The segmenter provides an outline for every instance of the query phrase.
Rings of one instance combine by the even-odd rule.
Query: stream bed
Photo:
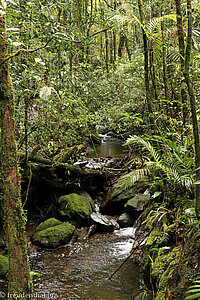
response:
[[[34,293],[45,293],[46,299],[51,298],[63,300],[81,299],[82,300],[126,300],[133,299],[138,293],[140,278],[139,270],[138,266],[134,263],[132,258],[128,260],[118,272],[113,276],[112,280],[108,280],[109,276],[114,272],[129,254],[132,247],[134,235],[134,228],[129,228],[116,230],[113,234],[96,234],[92,237],[53,251],[40,249],[36,248],[31,255],[31,265],[33,270],[42,274],[40,278],[34,276]]]
[[[125,157],[128,153],[128,151],[127,147],[123,146],[124,142],[123,140],[117,138],[111,137],[112,136],[106,134],[104,135],[99,134],[102,139],[101,144],[97,145],[92,148],[88,150],[88,154],[87,157],[90,158],[99,158],[104,157],[121,158]]]

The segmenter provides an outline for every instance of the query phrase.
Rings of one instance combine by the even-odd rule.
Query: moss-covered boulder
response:
[[[72,237],[77,235],[76,228],[71,224],[67,222],[39,231],[36,232],[32,237],[32,242],[43,247],[48,248],[56,248],[62,245],[64,245],[68,243],[72,238]]]
[[[146,194],[136,194],[133,198],[129,199],[127,203],[125,204],[125,208],[127,212],[135,217],[139,217],[137,216],[143,211],[144,207],[148,203],[150,199],[150,195]]]
[[[114,185],[111,192],[108,194],[107,199],[104,205],[101,209],[102,213],[116,213],[120,212],[124,209],[124,205],[126,204],[128,200],[133,199],[136,194],[144,192],[148,185],[146,181],[147,180],[142,180],[136,183],[133,187],[126,189],[123,188],[121,184],[121,176],[116,183]]]
[[[90,216],[92,212],[92,209],[89,200],[84,197],[74,193],[71,194],[62,196],[58,199],[58,211],[61,217],[65,220],[67,220],[79,227],[80,226],[82,226],[87,225],[89,220],[90,220]]]
[[[36,231],[36,232],[44,230],[48,228],[56,226],[62,224],[62,222],[54,218],[49,218],[51,219],[48,219],[45,221],[39,224],[39,226],[37,226]]]
[[[9,262],[8,258],[2,255],[0,255],[0,277],[1,277],[5,276],[8,271],[9,266]]]

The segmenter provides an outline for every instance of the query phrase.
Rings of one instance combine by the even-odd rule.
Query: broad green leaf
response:
[[[33,271],[30,271],[30,273],[31,277],[35,275],[35,276],[40,277],[41,277],[41,273]]]
[[[163,193],[158,191],[156,192],[152,195],[152,198],[156,198],[157,197],[161,194]]]

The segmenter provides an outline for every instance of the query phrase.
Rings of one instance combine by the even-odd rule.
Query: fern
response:
[[[188,288],[187,293],[188,294],[192,294],[187,296],[186,295],[185,300],[189,300],[198,299],[200,298],[200,276],[198,276],[194,281],[193,285]]]
[[[147,141],[143,138],[136,136],[131,136],[125,145],[135,144],[139,144],[143,147],[143,151],[148,151],[150,156],[150,160],[145,162],[145,167],[142,171],[146,170],[150,173],[151,170],[160,170],[165,174],[167,179],[175,185],[182,186],[188,189],[192,186],[194,179],[193,174],[188,174],[188,166],[190,166],[194,163],[193,157],[189,157],[187,150],[183,147],[170,140],[160,137],[154,137],[152,141],[159,143],[159,150],[155,149],[155,148],[147,139]],[[129,186],[136,181],[136,178],[139,178],[140,171],[136,169],[135,173],[128,174],[126,178],[128,182],[128,186]],[[131,182],[131,176],[134,176]]]
[[[150,173],[150,169],[146,168],[141,168],[143,169],[137,169],[121,177],[119,181],[119,185],[123,187],[121,188],[127,189],[131,187],[137,182],[145,178]]]

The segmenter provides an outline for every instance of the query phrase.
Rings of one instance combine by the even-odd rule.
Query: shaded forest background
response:
[[[151,184],[152,198],[158,200],[159,208],[155,205],[145,218],[150,231],[155,223],[166,233],[172,223],[177,242],[182,233],[183,261],[194,254],[197,259],[199,247],[196,243],[199,237],[200,197],[200,152],[198,126],[200,88],[199,84],[200,52],[200,7],[198,1],[143,1],[74,0],[65,2],[55,1],[34,1],[30,2],[10,0],[6,2],[1,0],[0,13],[0,62],[1,146],[1,166],[2,188],[10,253],[13,247],[17,250],[13,257],[22,257],[22,265],[27,266],[19,276],[17,287],[17,279],[9,275],[10,289],[30,291],[30,279],[23,233],[25,221],[20,201],[20,184],[16,156],[17,151],[24,164],[24,173],[30,172],[28,162],[36,156],[46,159],[53,164],[58,162],[73,163],[78,159],[83,150],[100,142],[99,133],[111,133],[128,140],[129,147],[140,145],[140,150],[143,154],[137,168],[125,176],[120,183],[128,189],[137,181],[147,176]],[[20,237],[19,250],[14,246],[18,233]],[[190,269],[195,273],[200,267],[194,265]],[[172,212],[171,218],[165,218],[168,209]],[[154,290],[159,293],[163,289],[157,286]],[[18,267],[15,260],[10,269]],[[24,281],[20,287],[20,281],[24,275]],[[14,194],[16,202],[12,203]],[[194,238],[189,242],[190,235]]]

